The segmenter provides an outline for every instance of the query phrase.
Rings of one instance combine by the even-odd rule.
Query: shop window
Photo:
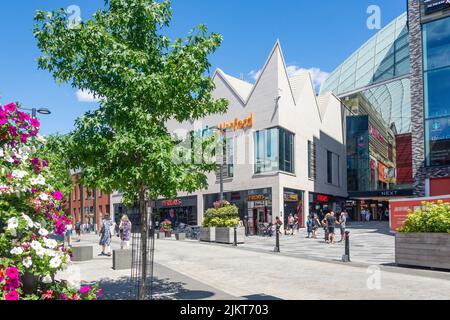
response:
[[[450,165],[450,117],[445,117],[426,121],[426,143],[427,165],[430,166],[435,166]]]
[[[316,146],[314,142],[308,141],[308,175],[309,179],[315,180],[316,178]]]
[[[255,173],[263,173],[281,171],[292,173],[294,173],[294,134],[281,128],[274,128],[256,132],[255,139]]]
[[[333,153],[329,151],[327,151],[327,182],[331,184],[333,183]]]

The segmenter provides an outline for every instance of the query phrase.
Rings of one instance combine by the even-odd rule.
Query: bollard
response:
[[[345,253],[343,257],[342,258],[343,262],[351,262],[350,257],[350,243],[349,236],[350,232],[348,231],[346,231],[345,234]]]
[[[277,223],[276,230],[276,245],[274,249],[274,252],[279,253],[280,251],[279,232],[280,234],[280,227]]]
[[[237,244],[237,227],[234,227],[234,245],[235,247],[239,246]]]

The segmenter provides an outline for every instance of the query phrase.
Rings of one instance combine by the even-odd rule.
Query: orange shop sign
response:
[[[393,232],[397,231],[399,228],[403,226],[406,219],[408,215],[416,209],[422,208],[422,202],[437,202],[438,200],[442,200],[450,203],[450,196],[440,196],[442,197],[437,197],[419,198],[413,199],[391,200],[390,203],[390,227]]]
[[[252,128],[254,124],[254,117],[252,113],[248,118],[241,120],[237,119],[237,118],[232,122],[225,122],[221,124],[217,125],[219,129],[224,130],[230,129],[234,131],[248,129],[248,128]]]

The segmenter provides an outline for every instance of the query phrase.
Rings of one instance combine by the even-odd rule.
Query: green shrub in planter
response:
[[[403,227],[399,229],[399,232],[406,233],[450,233],[450,204],[441,200],[435,203],[422,202],[422,209],[418,209],[408,215]]]
[[[237,227],[239,223],[238,208],[234,205],[226,205],[216,209],[212,208],[208,209],[205,213],[203,227],[207,228],[216,227],[223,227],[232,228]]]

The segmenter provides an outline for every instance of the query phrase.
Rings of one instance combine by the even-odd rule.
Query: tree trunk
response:
[[[141,276],[139,292],[139,300],[145,300],[146,292],[147,269],[148,251],[147,245],[148,243],[148,216],[147,211],[145,205],[145,190],[146,189],[142,188],[139,195],[139,208],[141,224]]]

